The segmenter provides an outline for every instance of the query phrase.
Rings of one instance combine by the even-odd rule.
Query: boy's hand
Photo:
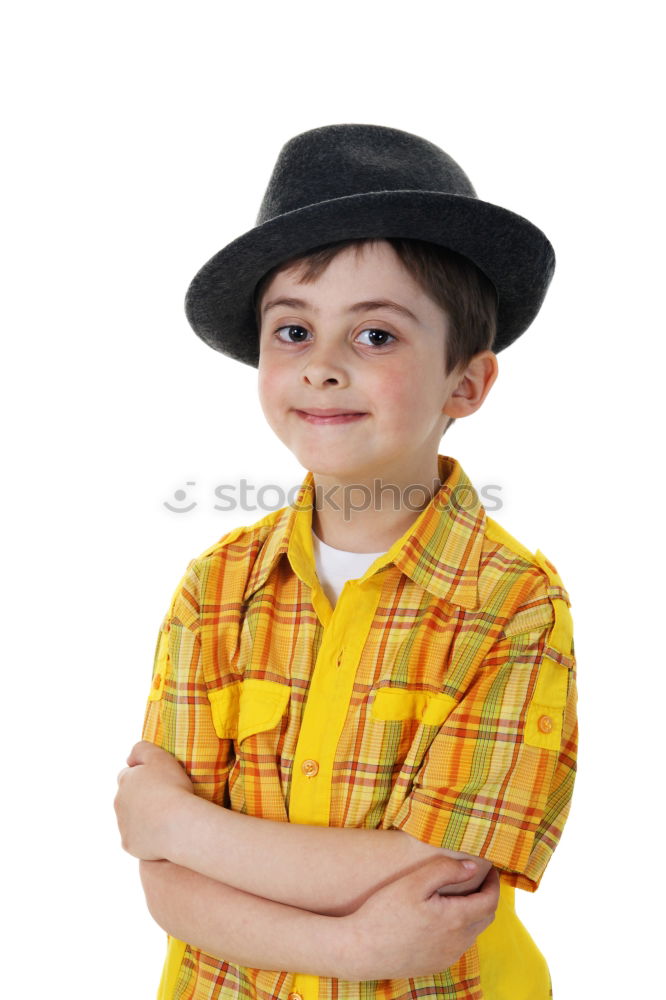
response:
[[[471,874],[459,859],[436,857],[417,869],[383,887],[367,899],[356,912],[345,917],[351,933],[349,939],[355,955],[356,974],[359,980],[426,976],[447,969],[473,944],[479,934],[492,923],[499,898],[499,875],[492,867],[478,890],[467,895],[441,895],[436,891],[443,885],[468,881]]]
[[[135,857],[145,860],[160,860],[167,857],[169,827],[173,820],[178,802],[186,794],[193,794],[194,790],[191,780],[179,762],[168,752],[147,741],[139,741],[133,748],[127,760],[128,766],[118,773],[118,790],[114,803],[123,848]]]

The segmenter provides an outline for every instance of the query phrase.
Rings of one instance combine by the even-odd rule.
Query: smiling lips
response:
[[[308,410],[295,410],[299,417],[310,423],[324,425],[348,423],[360,419],[367,414],[361,412],[337,408],[321,409],[313,408]]]

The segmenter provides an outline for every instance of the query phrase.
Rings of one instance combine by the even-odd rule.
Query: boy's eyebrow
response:
[[[407,317],[418,324],[418,317],[406,307],[387,299],[373,299],[356,303],[348,308],[348,312],[359,312],[364,310],[381,308],[396,312]],[[317,314],[320,310],[304,300],[296,298],[281,297],[266,302],[262,309],[263,316],[272,308],[279,306],[297,309],[310,309]]]

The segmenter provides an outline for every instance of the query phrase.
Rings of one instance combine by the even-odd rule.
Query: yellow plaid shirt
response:
[[[489,859],[501,874],[501,897],[495,921],[454,965],[432,976],[395,980],[355,982],[282,971],[262,971],[219,960],[169,936],[158,1000],[363,1000],[444,997],[454,1000],[542,1000],[552,995],[546,962],[514,912],[514,886],[534,892],[560,838],[571,801],[577,754],[576,677],[569,597],[556,570],[539,550],[533,555],[487,515],[472,484],[455,458],[439,455],[440,490],[405,533],[356,580],[347,581],[333,610],[316,577],[312,540],[313,475],[308,472],[295,503],[228,534],[190,563],[175,593],[158,638],[142,737],[170,751],[184,765],[199,795],[231,809],[278,821],[357,828],[400,829],[425,842]]]

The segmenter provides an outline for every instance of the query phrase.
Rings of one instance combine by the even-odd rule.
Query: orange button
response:
[[[315,776],[318,772],[319,768],[318,762],[312,759],[307,759],[302,762],[301,768],[303,772],[307,777],[311,777]],[[296,993],[295,996],[299,996]]]
[[[159,688],[161,681],[161,674],[157,673],[159,674],[156,674],[153,682],[153,686],[155,689]]]
[[[542,715],[538,720],[538,727],[541,732],[547,734],[551,732],[553,728],[553,721],[551,717],[546,715]]]
[[[303,1000],[303,998],[301,994],[297,992],[293,992],[288,994],[288,1000]]]

